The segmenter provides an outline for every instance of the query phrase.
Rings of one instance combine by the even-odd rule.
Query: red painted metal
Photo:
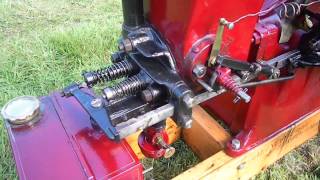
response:
[[[164,156],[166,151],[163,147],[159,144],[158,139],[159,138],[163,139],[164,142],[168,144],[169,143],[169,139],[168,135],[165,130],[166,129],[158,129],[153,127],[149,127],[140,134],[138,140],[138,144],[143,154],[147,157],[156,159]]]
[[[110,140],[99,130],[92,127],[89,116],[77,101],[72,97],[68,99],[61,97],[60,93],[54,93],[52,96],[40,98],[44,108],[43,115],[40,121],[35,124],[31,127],[20,129],[11,128],[9,124],[7,124],[8,131],[20,179],[30,179],[34,180],[41,179],[73,179],[77,180],[82,179],[115,179],[119,180],[136,179],[143,179],[142,170],[142,166],[134,153],[126,141],[115,142]]]
[[[320,107],[320,94],[318,93],[320,86],[320,69],[314,68],[298,69],[295,79],[282,83],[262,86],[255,88],[250,88],[248,92],[252,97],[252,101],[248,104],[241,102],[234,104],[233,100],[235,97],[233,93],[227,93],[202,104],[208,111],[224,120],[241,143],[240,149],[236,150],[232,149],[229,143],[226,151],[232,156],[237,156],[251,149],[264,142],[275,134],[289,126],[302,117]],[[230,21],[233,21],[244,15],[257,12],[263,9],[267,9],[276,3],[280,3],[280,0],[252,0],[242,1],[226,0],[222,1],[218,0],[206,0],[202,1],[194,0],[150,0],[149,22],[157,29],[167,42],[177,62],[179,72],[194,90],[199,90],[199,86],[195,85],[194,77],[192,75],[192,70],[196,64],[206,64],[212,44],[215,38],[215,33],[218,26],[219,19],[223,17]],[[222,54],[233,58],[251,62],[257,59],[266,61],[272,58],[297,47],[301,32],[295,32],[289,43],[279,44],[281,32],[280,19],[272,12],[262,17],[251,17],[244,19],[235,25],[235,28],[231,30],[225,30],[223,41]]]

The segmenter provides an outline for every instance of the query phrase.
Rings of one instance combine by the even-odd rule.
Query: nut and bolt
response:
[[[119,44],[119,50],[122,51],[127,52],[131,52],[133,50],[133,46],[130,39],[123,39]]]
[[[141,92],[142,99],[146,102],[152,102],[154,98],[153,99],[153,95],[151,91],[152,90],[147,89]]]
[[[239,150],[241,147],[241,143],[239,139],[234,139],[231,141],[232,149],[237,150]]]
[[[193,74],[198,78],[201,78],[205,76],[207,69],[204,65],[200,64],[199,64],[195,66],[193,70]]]
[[[101,99],[99,98],[95,98],[97,99],[93,99],[91,102],[91,106],[95,108],[100,108],[101,107],[103,103]]]

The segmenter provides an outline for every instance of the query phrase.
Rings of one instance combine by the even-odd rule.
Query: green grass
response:
[[[110,53],[116,50],[117,40],[120,35],[122,18],[120,0],[4,0],[0,0],[0,106],[13,97],[24,95],[45,95],[51,91],[59,89],[80,78],[81,71],[99,68],[108,65]],[[320,179],[320,139],[316,138],[297,150],[291,153],[263,173],[258,175],[256,179]],[[199,161],[183,142],[179,141],[174,145],[177,149],[176,155],[169,160],[163,159],[153,162],[154,170],[147,176],[157,179],[168,179],[191,167]],[[2,120],[0,126],[0,179],[17,179],[13,160],[11,154],[6,132]],[[152,162],[147,159],[143,163],[148,167]]]

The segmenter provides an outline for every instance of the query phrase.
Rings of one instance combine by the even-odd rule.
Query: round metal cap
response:
[[[10,123],[14,125],[23,125],[29,123],[33,121],[37,118],[40,113],[40,102],[37,97],[29,96],[22,96],[13,99],[6,104],[2,109],[1,113],[4,119],[8,121]]]

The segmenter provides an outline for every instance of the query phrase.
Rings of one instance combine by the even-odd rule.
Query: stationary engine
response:
[[[122,0],[124,21],[122,35],[118,45],[119,50],[111,56],[112,65],[95,71],[87,71],[83,73],[84,82],[74,83],[62,90],[61,94],[52,96],[53,105],[48,105],[48,98],[43,98],[36,107],[37,113],[30,111],[22,121],[20,112],[19,118],[10,110],[18,103],[27,99],[16,99],[8,103],[1,112],[8,121],[14,137],[21,127],[37,121],[41,122],[45,112],[56,110],[60,118],[72,116],[72,112],[79,112],[86,115],[88,122],[83,127],[103,132],[106,141],[117,144],[131,134],[142,131],[137,142],[145,156],[153,158],[169,157],[176,151],[169,144],[164,121],[170,117],[182,128],[192,128],[192,108],[199,104],[209,112],[222,119],[234,134],[225,151],[231,156],[238,156],[256,147],[295,122],[300,118],[314,111],[320,107],[320,40],[320,1],[306,0],[253,0],[241,1],[227,0],[223,1],[213,0],[202,1],[192,0]],[[117,79],[121,81],[93,93],[93,87],[104,82],[109,82]],[[62,122],[64,127],[70,126],[70,134],[78,122]]]

